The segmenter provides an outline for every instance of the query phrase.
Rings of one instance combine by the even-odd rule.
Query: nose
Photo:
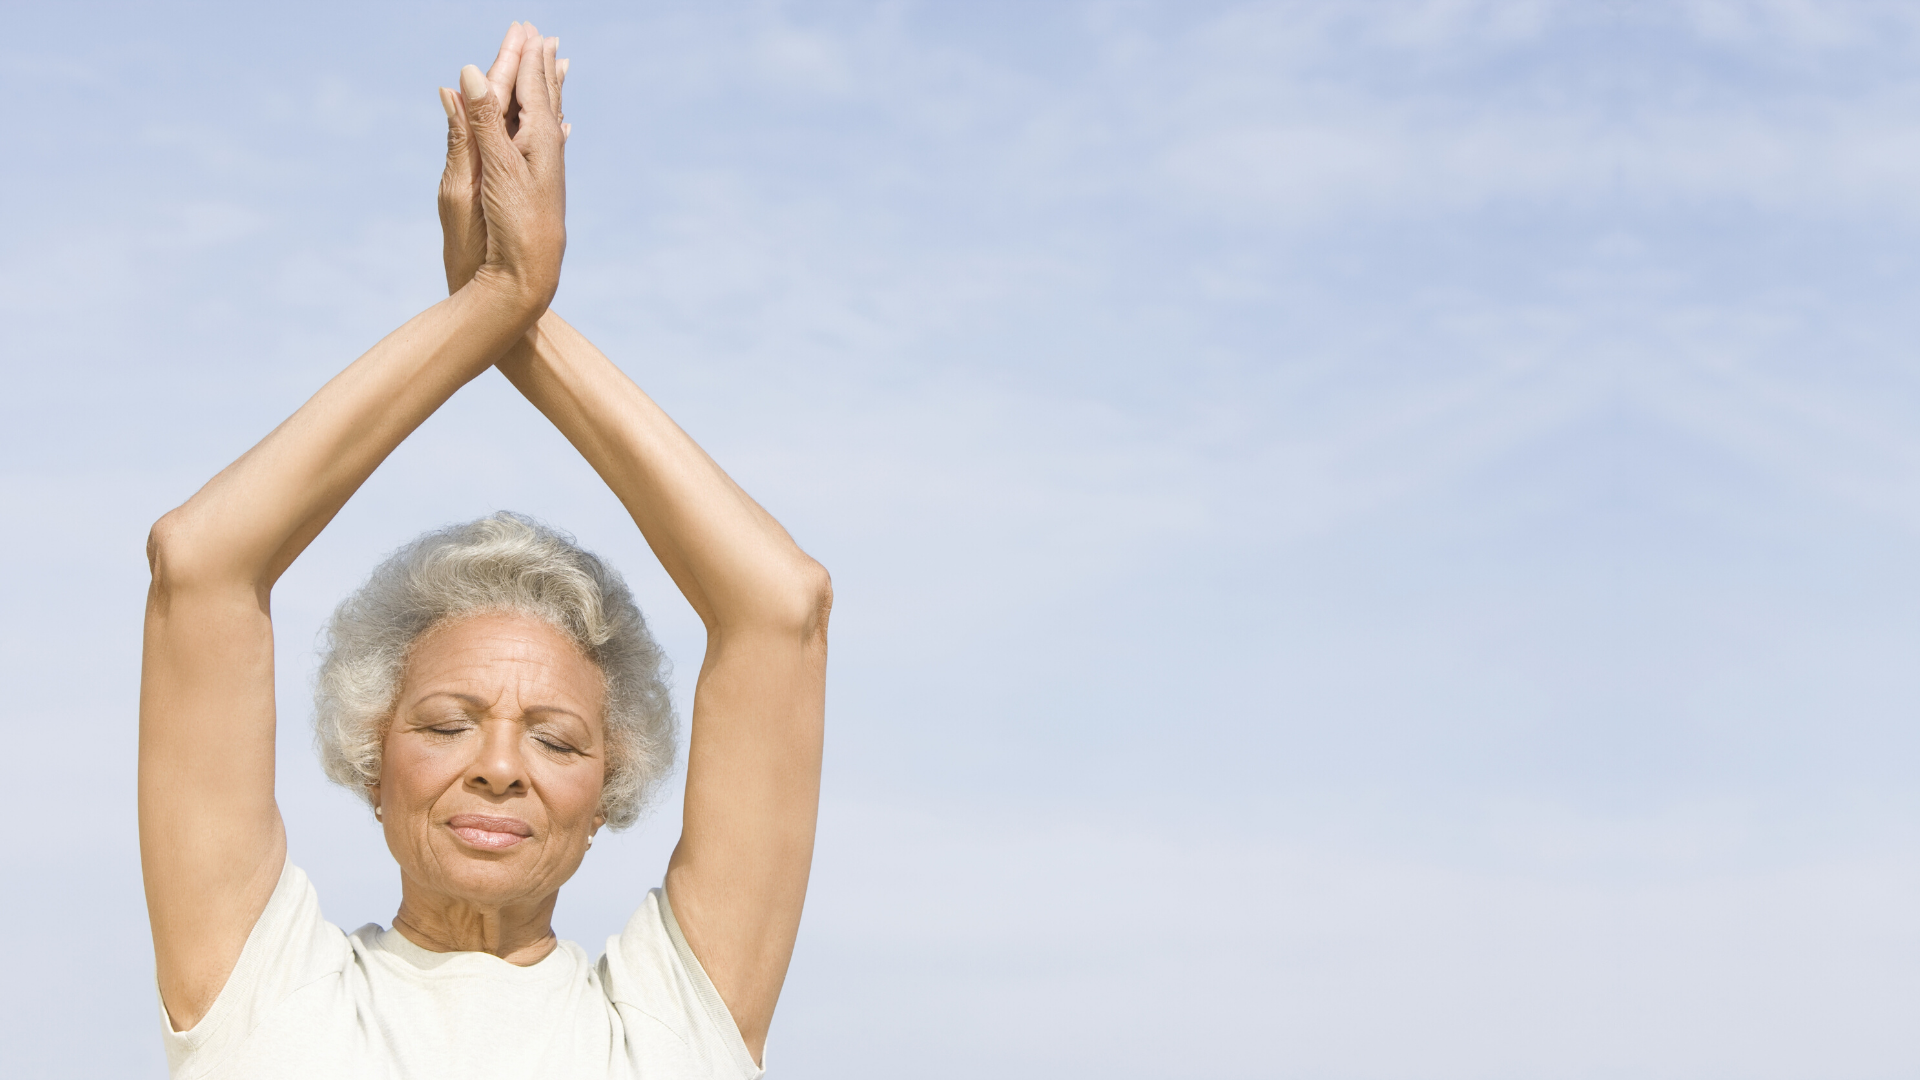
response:
[[[482,736],[479,752],[468,768],[464,783],[471,789],[501,796],[526,792],[528,785],[518,724],[510,721],[490,721],[482,724]]]

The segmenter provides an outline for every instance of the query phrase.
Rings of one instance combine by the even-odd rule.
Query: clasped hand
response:
[[[438,194],[445,264],[450,294],[470,284],[497,291],[505,301],[537,315],[547,307],[556,289],[566,240],[563,145],[570,127],[562,122],[561,91],[568,62],[556,58],[558,39],[540,36],[531,24],[515,23],[508,31],[491,69],[484,74],[473,64],[461,69],[458,92],[442,88],[440,95],[449,120],[448,155]]]

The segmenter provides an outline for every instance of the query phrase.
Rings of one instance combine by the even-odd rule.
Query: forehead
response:
[[[568,636],[537,617],[509,614],[488,614],[464,618],[432,628],[417,641],[409,655],[404,681],[411,697],[438,691],[474,693],[491,701],[504,694],[516,696],[522,709],[543,705],[556,706],[597,717],[604,700],[605,682],[601,670]]]

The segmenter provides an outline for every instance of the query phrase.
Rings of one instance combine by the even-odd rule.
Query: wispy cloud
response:
[[[1904,776],[1914,707],[1911,533],[1920,526],[1915,240],[1920,240],[1920,14],[1908,3],[1770,0],[1294,0],[1212,4],[658,4],[569,14],[571,53],[570,252],[559,304],[834,569],[838,589],[830,792],[819,875],[780,1037],[799,1068],[844,1064],[845,1046],[948,1055],[958,1072],[1343,1075],[1881,1075],[1910,1069],[1912,850]],[[0,79],[56,100],[19,118],[21,144],[59,150],[0,163],[33,207],[1,241],[0,308],[14,326],[0,491],[23,522],[0,546],[26,573],[6,586],[21,716],[130,716],[131,652],[116,683],[94,675],[90,619],[135,627],[145,524],[269,428],[344,361],[442,292],[431,202],[444,124],[430,89],[493,44],[434,15],[383,9],[380,40],[341,45],[324,12],[262,7],[192,33],[233,35],[232,63],[186,73],[167,60],[191,35],[150,20],[54,36],[72,58],[23,60]],[[398,453],[278,589],[289,775],[306,754],[298,673],[325,610],[377,556],[420,528],[505,505],[546,515],[619,558],[687,672],[701,633],[591,470],[502,384],[470,386]],[[333,828],[311,772],[285,783],[298,846],[341,887],[342,919],[383,917],[360,835]],[[124,784],[88,807],[82,843],[127,826]],[[149,981],[129,968],[123,1013],[150,1019]],[[605,870],[586,913],[643,885]],[[152,91],[170,106],[116,125],[126,102]]]

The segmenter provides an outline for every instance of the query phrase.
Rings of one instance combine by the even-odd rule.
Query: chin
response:
[[[451,864],[441,863],[438,885],[448,894],[469,902],[486,906],[495,906],[538,898],[552,889],[542,889],[541,875],[532,867],[517,867],[506,865],[500,860],[465,857]]]
[[[504,852],[473,851],[460,846],[436,859],[436,884],[447,893],[473,903],[491,906],[540,899],[556,890],[571,874],[571,867],[560,874],[554,873],[556,867],[544,865],[532,844]]]

